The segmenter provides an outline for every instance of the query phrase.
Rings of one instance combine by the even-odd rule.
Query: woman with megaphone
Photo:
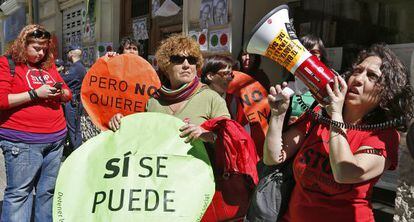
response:
[[[412,117],[414,109],[412,100],[413,90],[409,83],[409,77],[406,69],[402,63],[386,45],[376,44],[367,49],[360,52],[350,71],[346,72],[344,78],[338,76],[334,78],[334,85],[327,84],[326,88],[329,102],[314,109],[317,114],[305,113],[286,131],[282,132],[283,120],[289,106],[290,96],[281,90],[288,84],[277,85],[271,88],[268,98],[271,108],[271,118],[264,148],[264,164],[269,165],[275,165],[283,163],[288,159],[293,158],[293,169],[296,182],[292,192],[287,212],[283,215],[279,221],[311,222],[316,221],[331,221],[334,217],[336,222],[365,221],[374,221],[371,202],[373,187],[385,170],[392,170],[396,168],[398,160],[398,146],[400,137],[397,129],[406,131],[405,120]],[[281,96],[283,100],[276,100],[276,96]]]

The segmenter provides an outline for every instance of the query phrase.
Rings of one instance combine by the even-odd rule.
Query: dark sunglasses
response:
[[[181,64],[186,60],[187,60],[189,64],[193,65],[197,64],[198,60],[196,57],[192,56],[188,56],[172,55],[174,56],[170,56],[170,62],[174,64]]]
[[[51,36],[49,32],[47,31],[43,31],[38,29],[28,34],[28,37],[31,37],[43,39],[50,39]]]

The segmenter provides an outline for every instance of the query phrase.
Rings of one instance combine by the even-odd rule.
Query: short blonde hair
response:
[[[170,64],[170,57],[174,55],[178,55],[184,53],[188,53],[189,56],[193,56],[197,58],[197,69],[201,68],[203,64],[203,57],[201,53],[199,44],[192,38],[181,34],[172,34],[171,36],[163,40],[157,50],[155,56],[157,60],[159,68],[164,72],[165,72]]]

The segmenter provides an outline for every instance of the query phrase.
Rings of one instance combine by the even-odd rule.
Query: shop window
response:
[[[341,72],[350,65],[357,52],[373,43],[382,42],[389,44],[393,44],[410,43],[414,42],[414,29],[411,28],[414,20],[414,14],[410,12],[414,11],[414,4],[410,1],[405,0],[383,1],[355,0],[301,0],[289,4],[291,16],[294,21],[294,25],[298,35],[301,36],[311,33],[321,37],[327,47],[343,47],[342,65]]]

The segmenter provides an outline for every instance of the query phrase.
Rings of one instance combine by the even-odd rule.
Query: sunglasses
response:
[[[182,64],[186,59],[190,65],[194,65],[197,64],[198,60],[196,57],[192,56],[188,56],[172,55],[174,56],[170,56],[170,62],[174,64]]]
[[[216,73],[223,77],[227,78],[229,77],[234,78],[234,75],[232,70],[227,70],[229,71],[220,71]]]
[[[50,39],[51,36],[49,32],[47,31],[43,31],[38,29],[28,34],[28,37],[31,37],[43,39]]]

